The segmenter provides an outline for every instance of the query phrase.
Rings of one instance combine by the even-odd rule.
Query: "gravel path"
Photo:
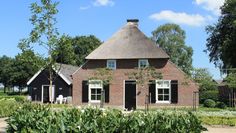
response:
[[[236,133],[236,127],[230,127],[226,126],[228,127],[216,126],[204,126],[209,130],[202,133]]]
[[[0,133],[5,133],[5,128],[6,130],[7,124],[5,120],[8,118],[0,118]]]

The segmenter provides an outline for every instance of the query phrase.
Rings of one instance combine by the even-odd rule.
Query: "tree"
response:
[[[40,3],[34,2],[36,3],[32,3],[30,7],[32,16],[31,16],[30,20],[33,26],[33,28],[30,33],[29,37],[25,39],[22,39],[19,45],[19,47],[31,49],[32,47],[36,45],[43,46],[47,51],[48,55],[45,61],[46,66],[44,67],[48,70],[49,74],[49,82],[50,80],[49,87],[49,92],[50,96],[49,101],[52,102],[53,100],[51,95],[52,93],[52,84],[54,79],[53,76],[54,69],[58,69],[57,68],[55,64],[56,62],[53,56],[55,49],[58,43],[58,37],[59,33],[58,32],[56,27],[55,29],[55,25],[57,22],[55,16],[58,12],[57,8],[58,2],[52,2],[52,0],[40,0]]]
[[[221,8],[221,15],[216,24],[207,26],[206,31],[208,34],[207,42],[206,47],[208,48],[204,51],[208,53],[208,54],[210,58],[210,61],[214,63],[217,67],[224,68],[235,68],[236,66],[236,59],[235,61],[236,55],[236,7],[236,1],[234,0],[226,0],[224,4]]]
[[[56,61],[56,62],[66,64],[76,65],[77,64],[77,60],[73,44],[73,38],[67,35],[62,35],[59,40],[57,47],[55,49],[54,54],[53,54]]]
[[[198,83],[199,87],[199,95],[200,103],[202,103],[207,99],[211,99],[217,101],[219,99],[218,92],[217,83],[213,81],[213,80],[212,76],[208,70],[209,69],[200,68],[197,68],[193,69],[192,73],[192,77],[195,82]]]
[[[197,82],[199,85],[199,91],[200,93],[204,91],[215,90],[217,90],[217,86],[215,82],[214,82],[212,77],[210,73],[207,69],[201,68],[195,68],[194,70],[193,68],[192,77],[196,83]]]
[[[173,24],[164,24],[166,25],[162,25],[152,32],[152,40],[156,42],[156,44],[164,50],[170,56],[170,60],[183,70],[186,74],[190,75],[193,67],[192,66],[192,58],[193,52],[192,47],[188,46],[185,45],[185,40],[186,36],[185,35],[185,31],[181,29],[179,25]]]
[[[10,74],[13,72],[12,68],[14,61],[14,59],[6,56],[5,55],[1,57],[0,58],[0,67],[1,65],[0,74],[0,84],[1,82],[4,86],[4,93],[6,93],[6,88],[11,86],[12,85],[11,80],[12,82]]]
[[[81,65],[85,62],[85,57],[95,49],[101,44],[101,41],[99,39],[92,35],[86,36],[81,36],[71,37],[67,35],[63,35],[59,40],[59,44],[55,50],[56,54],[56,61],[60,63],[76,65],[80,66]]]
[[[161,79],[162,79],[162,74],[160,72],[156,71],[157,70],[153,67],[149,66],[141,68],[138,68],[135,70],[131,72],[126,73],[126,75],[127,75],[129,79],[136,80],[136,84],[138,84],[142,89],[143,91],[144,89],[145,95],[145,108],[146,112],[148,110],[148,106],[150,102],[150,97],[149,93],[146,92],[148,92],[148,88],[145,89],[145,85],[146,86],[150,84],[150,80],[156,79],[154,80]]]
[[[15,57],[13,65],[11,66],[12,70],[12,72],[10,75],[12,83],[14,86],[18,86],[20,91],[22,89],[20,88],[26,87],[26,84],[29,79],[42,67],[43,67],[43,59],[39,56],[34,54],[34,52],[30,50],[23,50],[22,53],[21,53],[16,56]]]
[[[97,68],[94,72],[92,76],[89,79],[90,82],[88,83],[91,84],[95,83],[100,82],[98,83],[102,82],[102,85],[105,86],[109,85],[113,79],[113,71],[111,69],[105,68]],[[104,87],[102,91],[101,98],[100,107],[103,108],[103,106],[105,98],[104,91]]]
[[[73,40],[73,44],[77,60],[77,65],[82,65],[85,61],[85,57],[95,49],[99,46],[100,46],[101,42],[99,39],[92,35],[88,35],[90,36],[76,36]]]

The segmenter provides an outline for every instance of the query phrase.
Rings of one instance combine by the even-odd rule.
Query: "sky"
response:
[[[56,17],[58,22],[56,25],[60,34],[67,34],[71,36],[84,35],[94,35],[102,41],[106,41],[110,37],[120,28],[125,25],[127,19],[139,19],[139,28],[149,37],[151,36],[151,32],[157,28],[157,27],[166,23],[175,23],[181,26],[181,27],[186,33],[186,45],[190,46],[194,49],[193,60],[193,66],[197,68],[205,68],[209,70],[215,79],[222,79],[219,69],[215,68],[214,64],[209,62],[209,58],[207,54],[202,51],[206,49],[206,40],[208,36],[205,30],[205,26],[217,23],[220,13],[219,7],[223,5],[224,0],[147,0],[72,0],[58,0],[60,3],[58,7],[59,12]],[[13,57],[21,52],[17,46],[20,39],[27,38],[32,28],[32,26],[29,20],[31,15],[29,6],[32,2],[36,2],[40,0],[5,0],[0,2],[0,56],[6,55]],[[44,49],[36,46],[36,51],[42,54],[46,51]]]

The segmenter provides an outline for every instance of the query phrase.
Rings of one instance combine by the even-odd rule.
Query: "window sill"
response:
[[[102,101],[98,100],[91,100],[90,103],[100,103]]]
[[[172,102],[168,101],[158,101],[155,103],[160,104],[170,104]]]

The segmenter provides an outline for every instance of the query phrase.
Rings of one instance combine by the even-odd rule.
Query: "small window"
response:
[[[139,63],[138,66],[139,64],[139,68],[144,68],[148,66],[149,64],[147,59],[140,59],[138,63]]]
[[[170,85],[170,80],[158,80],[156,83],[156,91],[157,89],[156,94],[157,92],[156,96],[156,99],[157,103],[170,103],[171,90]]]
[[[107,60],[107,68],[114,70],[116,69],[116,60]]]
[[[100,102],[102,94],[103,84],[102,86],[102,81],[98,80],[90,80],[89,83],[89,101],[92,102]]]

